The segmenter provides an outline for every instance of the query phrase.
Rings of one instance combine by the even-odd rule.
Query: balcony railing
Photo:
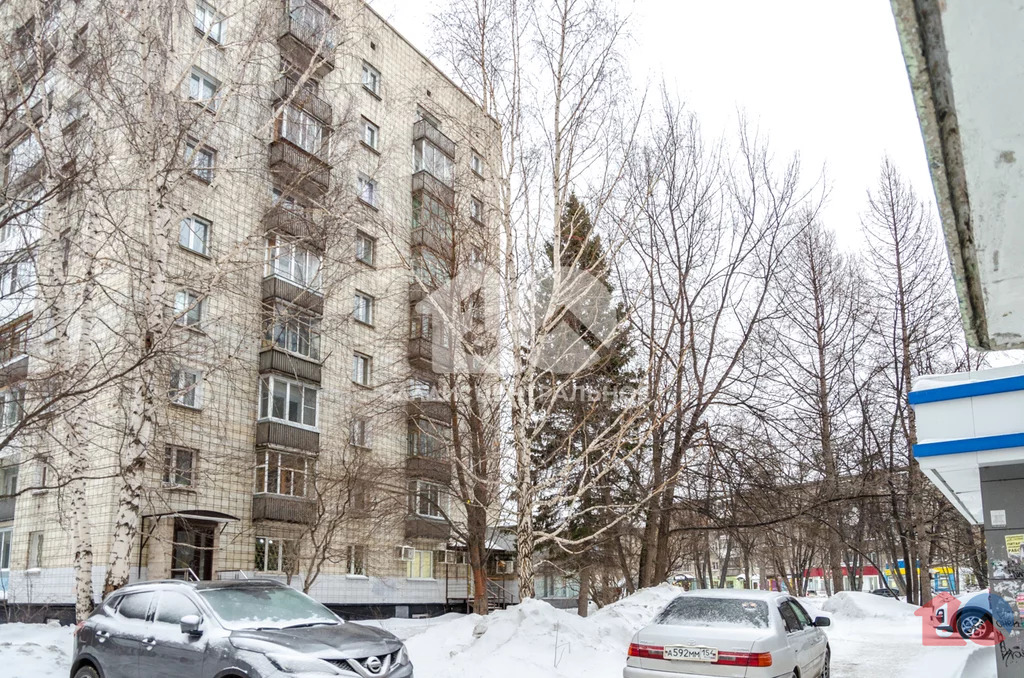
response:
[[[322,368],[321,363],[274,348],[268,348],[259,354],[259,369],[261,373],[273,372],[293,377],[301,380],[320,384],[322,379]]]
[[[451,426],[451,407],[449,403],[441,400],[427,400],[413,399],[408,401],[407,406],[407,413],[412,419],[425,418],[440,424],[447,426]]]
[[[276,183],[287,188],[293,188],[312,196],[321,196],[328,190],[330,177],[330,166],[321,158],[300,148],[286,139],[277,138],[270,145],[269,165]]]
[[[445,206],[450,208],[454,206],[455,194],[454,190],[439,180],[426,170],[422,170],[412,175],[412,193],[424,191],[430,194]]]
[[[314,74],[321,77],[335,68],[334,51],[336,46],[333,28],[324,24],[318,17],[306,17],[294,14],[286,14],[283,18],[278,43],[282,51],[299,70],[305,70],[312,62],[314,66]]]
[[[454,159],[456,150],[456,146],[455,142],[441,132],[437,127],[425,120],[420,120],[414,124],[413,132],[414,134],[414,142],[424,138],[426,139],[448,157]]]
[[[318,251],[322,251],[324,244],[324,229],[320,213],[312,209],[294,208],[287,208],[280,205],[275,205],[270,207],[264,215],[263,221],[265,232],[293,236]]]
[[[257,423],[256,440],[256,446],[269,446],[285,447],[300,450],[315,452],[319,451],[319,433],[317,432],[275,421],[261,421]]]
[[[449,482],[451,478],[451,468],[449,462],[442,458],[438,458],[415,456],[408,456],[406,463],[406,471],[409,478],[428,480],[444,484]]]
[[[417,515],[407,516],[405,523],[405,537],[408,539],[426,539],[438,541],[447,540],[450,535],[451,531],[450,525],[444,520],[425,518]]]
[[[264,278],[262,288],[264,302],[271,303],[277,300],[281,300],[301,306],[319,314],[323,313],[324,300],[321,293],[297,285],[285,279],[274,275]]]
[[[252,513],[252,521],[266,520],[304,524],[311,524],[315,522],[316,516],[316,501],[307,498],[268,494],[258,494],[253,496]]]
[[[332,124],[332,108],[329,103],[313,94],[307,87],[296,89],[296,83],[290,79],[284,78],[274,83],[274,100],[276,105],[287,100],[293,106],[306,112],[329,126]]]

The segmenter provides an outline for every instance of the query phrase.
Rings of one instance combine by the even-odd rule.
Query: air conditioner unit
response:
[[[401,561],[411,562],[414,558],[414,551],[413,547],[409,546],[401,546],[397,548],[399,552],[399,557]]]

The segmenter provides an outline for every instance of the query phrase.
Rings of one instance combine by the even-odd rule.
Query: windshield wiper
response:
[[[281,627],[283,629],[305,628],[310,627],[322,625],[337,625],[341,622],[325,621],[314,622],[302,623]]]

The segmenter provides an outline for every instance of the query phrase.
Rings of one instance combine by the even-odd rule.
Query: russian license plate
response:
[[[718,650],[715,648],[700,646],[665,646],[663,656],[665,660],[671,660],[705,662],[715,662],[718,658]]]

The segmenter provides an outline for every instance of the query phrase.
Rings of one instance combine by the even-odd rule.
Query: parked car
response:
[[[871,591],[872,594],[877,596],[888,597],[896,599],[900,599],[900,594],[897,590],[890,588],[879,588]]]
[[[630,644],[624,678],[669,678],[676,676],[731,678],[830,678],[830,649],[827,636],[822,629],[830,625],[829,618],[820,616],[813,618],[797,600],[785,593],[748,590],[701,590],[681,594],[634,636]]]
[[[413,678],[413,668],[403,643],[387,631],[346,622],[308,596],[282,584],[266,580],[202,582],[164,581],[134,584],[113,592],[75,632],[75,650],[71,678],[237,678],[283,678],[297,674],[359,676],[363,678]]]

